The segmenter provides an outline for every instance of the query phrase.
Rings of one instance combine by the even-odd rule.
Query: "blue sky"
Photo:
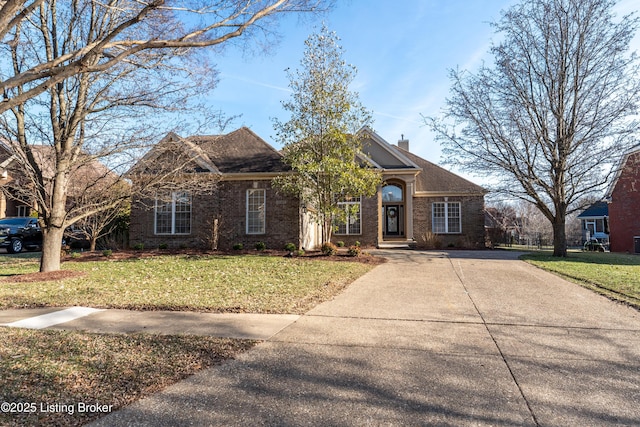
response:
[[[516,2],[514,0],[338,0],[334,10],[322,18],[329,28],[337,32],[344,50],[344,59],[357,67],[358,73],[351,89],[358,92],[363,105],[373,112],[373,128],[383,139],[395,144],[401,135],[410,140],[410,151],[432,162],[441,163],[440,148],[428,128],[424,126],[421,115],[438,115],[448,94],[450,85],[448,70],[456,67],[473,71],[486,59],[494,33],[489,23],[499,20],[501,10]],[[300,23],[297,19],[288,18],[280,27],[283,38],[269,55],[243,55],[241,51],[230,49],[214,60],[220,73],[220,84],[208,99],[208,103],[230,115],[243,115],[234,121],[231,127],[247,126],[276,148],[282,148],[274,141],[273,116],[285,122],[290,116],[281,108],[281,102],[290,96],[285,68],[298,69],[304,52],[304,42],[310,34],[316,31],[321,21]],[[622,0],[617,8],[621,14],[638,9],[637,0]],[[636,37],[633,48],[640,51],[640,37]]]

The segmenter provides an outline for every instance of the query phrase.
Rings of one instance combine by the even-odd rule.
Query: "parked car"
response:
[[[0,248],[6,248],[9,253],[19,253],[26,249],[37,249],[41,247],[43,241],[41,228],[38,223],[38,219],[31,217],[12,217],[8,218],[0,219]]]

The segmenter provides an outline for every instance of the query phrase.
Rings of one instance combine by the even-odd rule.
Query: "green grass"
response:
[[[568,257],[563,259],[552,257],[550,252],[538,252],[522,255],[522,259],[545,270],[553,272],[614,299],[619,300],[640,308],[640,256],[613,253],[579,252],[569,252]]]
[[[80,412],[82,403],[102,405],[106,412],[113,411],[143,396],[159,390],[204,368],[218,364],[253,346],[256,342],[206,337],[182,336],[92,334],[64,331],[41,331],[7,328],[0,328],[0,401],[15,405],[4,409],[0,413],[0,426],[77,426],[82,425],[105,414],[88,411]]]
[[[266,256],[204,256],[169,255],[141,259],[117,261],[66,261],[62,269],[87,273],[83,276],[57,281],[24,283],[11,281],[12,276],[37,272],[39,263],[33,259],[13,258],[9,261],[0,255],[1,276],[5,276],[0,287],[0,309],[21,307],[56,306],[84,306],[141,310],[174,310],[220,312],[283,313],[303,314],[319,302],[329,299],[349,283],[371,269],[372,265],[355,262],[339,262]]]

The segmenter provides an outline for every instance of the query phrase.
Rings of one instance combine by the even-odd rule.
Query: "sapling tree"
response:
[[[361,160],[362,146],[358,131],[371,122],[371,113],[360,104],[359,95],[348,88],[356,76],[356,68],[345,62],[338,36],[323,25],[319,32],[311,35],[305,42],[306,47],[300,69],[288,72],[292,94],[290,100],[283,102],[283,108],[291,114],[289,121],[274,120],[277,140],[283,144],[284,161],[291,166],[293,173],[275,179],[275,185],[289,193],[297,195],[315,216],[322,229],[322,243],[330,242],[334,224],[345,221],[348,214],[339,204],[342,199],[374,195],[381,179],[380,174]]]

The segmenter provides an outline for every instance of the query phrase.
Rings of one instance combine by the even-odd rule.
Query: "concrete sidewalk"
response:
[[[532,425],[559,426],[640,425],[640,313],[516,260],[514,254],[503,252],[441,252],[393,251],[384,253],[391,261],[373,269],[332,301],[320,305],[270,339],[228,363],[207,370],[95,422],[96,426],[146,425],[151,426],[227,426],[266,425],[290,426],[435,425]]]
[[[81,307],[64,308],[20,309],[0,311],[0,326],[19,327],[37,329],[47,328],[51,329],[74,330],[103,333],[132,333],[139,332],[161,334],[184,334],[259,340],[267,340],[298,319],[299,315],[286,315],[231,313],[206,313],[163,311],[136,311],[108,309],[104,310]]]

